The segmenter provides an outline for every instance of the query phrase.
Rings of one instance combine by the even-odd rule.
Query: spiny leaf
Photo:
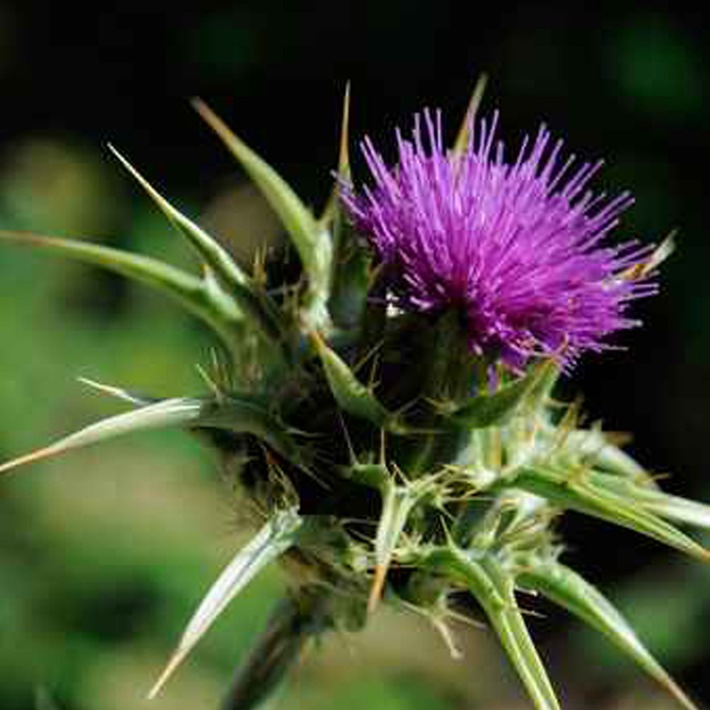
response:
[[[392,476],[385,463],[380,462],[372,463],[362,463],[354,461],[350,466],[345,469],[346,475],[361,484],[377,490],[382,493],[390,483]]]
[[[458,132],[456,140],[454,144],[453,151],[454,155],[460,155],[464,153],[468,145],[470,138],[470,132],[474,125],[475,118],[483,98],[488,81],[488,74],[482,73],[477,80],[463,120]]]
[[[284,425],[271,414],[261,404],[246,397],[231,396],[218,399],[204,401],[199,420],[195,426],[220,429],[237,433],[247,433],[258,437],[285,458],[308,473],[312,473],[310,469],[310,461],[305,451],[298,446],[293,437],[293,433],[302,433]]]
[[[233,133],[221,119],[202,100],[194,99],[193,104],[196,111],[214,131],[260,189],[281,220],[293,241],[308,279],[308,286],[302,314],[307,328],[327,328],[329,323],[327,304],[329,294],[332,253],[332,244],[329,232],[321,227],[293,190],[278,173]]]
[[[590,471],[589,476],[590,482],[594,487],[635,502],[644,509],[659,516],[705,529],[710,529],[710,505],[668,494],[656,488],[637,484],[630,480],[621,478],[613,475],[595,471]]]
[[[375,572],[368,603],[368,612],[373,613],[381,597],[393,553],[405,527],[411,511],[420,499],[422,494],[416,487],[406,485],[400,486],[389,480],[382,490],[382,510],[378,524],[375,540]]]
[[[696,705],[692,702],[646,649],[627,622],[611,603],[592,585],[571,569],[557,562],[536,562],[532,559],[530,564],[525,566],[519,582],[537,590],[605,635],[652,677],[662,685],[688,710],[698,710]]]
[[[229,396],[221,393],[212,400],[194,400],[200,403],[200,412],[194,426],[222,429],[236,433],[247,433],[257,436],[292,463],[307,469],[308,463],[296,445],[288,429],[274,418],[260,403],[247,396],[241,397],[234,393]],[[155,398],[141,396],[127,390],[80,377],[79,381],[99,391],[133,405],[143,407],[159,401]]]
[[[163,672],[149,694],[149,698],[155,697],[175,670],[227,606],[246,586],[256,575],[294,544],[298,530],[303,522],[295,509],[287,509],[278,512],[266,523],[255,537],[241,550],[235,556],[208,591],[189,622],[176,648]]]
[[[248,433],[257,436],[290,461],[308,471],[308,463],[285,427],[275,420],[264,408],[249,400],[232,397],[221,401],[190,398],[176,398],[159,401],[105,419],[88,426],[48,446],[0,465],[0,475],[20,466],[55,456],[136,431],[164,428],[215,428],[237,433]]]
[[[281,340],[283,328],[277,309],[265,294],[259,292],[249,276],[243,272],[223,246],[214,238],[178,210],[159,193],[150,184],[114,147],[109,145],[110,150],[147,193],[171,223],[187,238],[227,292],[235,298],[244,312],[252,318],[267,337],[276,340]]]
[[[452,412],[447,412],[445,408],[440,406],[440,410],[445,419],[458,427],[465,428],[479,428],[504,425],[522,406],[529,405],[531,409],[535,407],[541,398],[541,389],[547,392],[550,387],[548,381],[556,378],[559,372],[558,365],[552,360],[547,360],[534,366],[529,373],[509,384],[505,385],[492,394],[482,394],[475,397],[468,403]]]
[[[374,425],[396,433],[404,433],[405,429],[396,415],[385,408],[370,390],[360,382],[350,368],[335,351],[330,348],[319,334],[314,332],[311,336],[312,341],[321,360],[332,394],[341,408],[353,416],[370,421]]]
[[[10,231],[0,231],[0,240],[27,247],[36,247],[48,250],[92,264],[154,287],[164,292],[176,300],[191,313],[210,325],[228,346],[233,346],[235,332],[243,320],[243,313],[232,298],[213,299],[200,279],[156,259],[86,242],[78,239],[74,240]]]
[[[444,550],[440,550],[431,557],[429,562],[435,569],[451,575],[465,585],[482,607],[528,692],[537,710],[560,710],[560,706],[549,678],[526,627],[515,597],[513,579],[502,570],[493,558],[487,558],[483,561],[475,561],[463,551],[453,546]]]
[[[706,562],[710,562],[710,553],[689,537],[676,528],[655,515],[645,510],[634,501],[594,488],[586,481],[584,472],[565,474],[538,466],[523,469],[515,476],[515,485],[550,500],[554,504],[569,508],[639,532]]]
[[[513,580],[501,570],[491,558],[482,562],[482,569],[502,599],[502,606],[489,596],[486,586],[475,588],[471,590],[483,607],[509,657],[519,674],[537,710],[560,710],[560,706],[549,678],[535,646],[529,634],[515,597]]]
[[[369,313],[365,316],[365,312],[369,307],[368,300],[368,291],[371,281],[371,272],[373,257],[371,251],[360,244],[352,237],[351,227],[339,216],[333,224],[332,230],[334,238],[339,243],[337,264],[334,264],[333,286],[329,306],[335,326],[330,337],[336,337],[338,333],[355,333],[362,328],[362,324],[369,315],[373,315],[373,319],[377,319],[373,309],[369,309]],[[372,330],[376,330],[375,323],[369,323]],[[370,342],[363,337],[361,342]]]
[[[199,418],[202,402],[185,398],[177,398],[166,400],[99,421],[48,446],[0,465],[0,475],[20,466],[62,454],[71,450],[80,448],[135,431],[163,428],[189,426]]]

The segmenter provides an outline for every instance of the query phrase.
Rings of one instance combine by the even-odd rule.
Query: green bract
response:
[[[239,266],[218,241],[167,201],[121,156],[117,157],[202,259],[203,273],[195,276],[153,259],[72,240],[15,233],[0,233],[3,242],[47,249],[92,263],[161,289],[210,327],[221,344],[225,364],[210,374],[210,391],[202,398],[145,399],[119,388],[87,382],[132,407],[42,449],[0,466],[0,471],[128,433],[159,427],[183,427],[219,451],[224,467],[237,479],[259,532],[234,558],[200,603],[153,694],[232,600],[265,566],[279,558],[290,580],[286,597],[240,672],[225,707],[243,710],[257,706],[275,687],[309,638],[332,629],[362,628],[380,600],[416,608],[444,631],[453,593],[467,592],[480,606],[538,710],[555,710],[560,706],[518,606],[517,591],[535,590],[600,631],[688,708],[694,704],[657,663],[612,604],[587,581],[559,561],[565,546],[555,533],[555,520],[570,509],[648,536],[707,563],[710,553],[677,527],[676,523],[710,529],[710,507],[664,493],[646,471],[596,428],[580,429],[576,408],[553,403],[550,396],[560,370],[554,358],[536,360],[518,375],[470,352],[457,314],[427,315],[386,308],[381,277],[369,247],[355,235],[342,214],[336,191],[325,213],[317,219],[278,174],[199,100],[194,106],[267,198],[291,238],[303,269],[299,283],[268,289]],[[341,180],[348,180],[347,98],[338,172]],[[652,269],[668,248],[665,244],[647,264]],[[465,146],[468,120],[454,149]],[[469,112],[480,102],[480,85]]]

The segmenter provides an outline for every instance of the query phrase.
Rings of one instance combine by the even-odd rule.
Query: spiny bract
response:
[[[275,287],[247,274],[215,239],[169,203],[115,150],[117,157],[194,248],[204,264],[199,277],[153,259],[79,241],[5,232],[0,239],[73,256],[160,288],[209,326],[221,343],[222,357],[210,375],[210,392],[202,398],[145,399],[119,388],[86,381],[132,408],[0,467],[0,472],[122,434],[157,427],[182,427],[213,446],[236,479],[259,532],[225,569],[197,609],[153,694],[227,605],[264,566],[279,558],[288,574],[289,592],[237,677],[224,707],[244,710],[255,707],[273,690],[309,639],[330,629],[360,629],[380,600],[420,611],[445,633],[454,594],[468,593],[481,607],[538,710],[555,710],[560,705],[527,629],[515,593],[535,590],[602,632],[689,709],[695,706],[648,652],[609,600],[559,559],[564,546],[555,533],[555,521],[567,509],[642,533],[707,563],[709,552],[677,528],[676,523],[710,528],[710,507],[663,493],[651,476],[597,428],[581,429],[576,407],[552,402],[551,393],[559,374],[583,351],[600,349],[610,333],[631,324],[622,312],[629,298],[652,291],[654,270],[672,246],[668,240],[657,249],[600,245],[629,198],[624,195],[601,206],[579,192],[595,169],[583,166],[564,183],[556,147],[549,155],[546,131],[509,166],[492,146],[493,128],[473,136],[480,84],[453,150],[445,152],[440,125],[430,127],[429,153],[417,134],[413,145],[399,138],[399,165],[388,169],[369,143],[364,149],[376,185],[360,195],[351,184],[348,150],[348,103],[346,97],[339,164],[333,196],[323,215],[316,219],[282,178],[200,101],[194,106],[269,200],[291,238],[303,269],[300,281]]]

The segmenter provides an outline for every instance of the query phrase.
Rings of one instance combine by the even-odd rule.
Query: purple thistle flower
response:
[[[389,168],[367,137],[361,146],[375,185],[358,194],[346,186],[342,198],[357,228],[367,236],[387,270],[391,297],[404,309],[433,312],[454,308],[464,314],[470,347],[479,354],[494,355],[513,368],[521,368],[532,356],[555,355],[568,367],[583,351],[607,349],[606,336],[639,323],[624,316],[629,300],[656,292],[656,284],[624,277],[623,272],[647,259],[652,248],[630,241],[614,247],[601,245],[633,198],[626,191],[611,200],[584,189],[603,162],[585,163],[570,172],[575,156],[562,162],[562,140],[552,144],[549,131],[542,125],[531,146],[526,136],[514,162],[505,162],[503,143],[496,140],[497,112],[490,124],[482,119],[463,153],[458,156],[444,149],[440,111],[434,120],[429,111],[424,111],[425,138],[420,115],[416,115],[412,139],[407,141],[397,130],[398,164]]]

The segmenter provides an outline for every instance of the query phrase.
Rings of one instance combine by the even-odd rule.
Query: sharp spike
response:
[[[375,564],[373,580],[368,601],[368,614],[372,614],[376,609],[382,596],[388,570],[389,563]]]
[[[203,260],[209,272],[213,273],[219,285],[221,299],[235,299],[239,305],[252,319],[267,337],[281,343],[283,327],[277,308],[265,294],[258,292],[252,280],[237,264],[226,249],[212,236],[168,202],[131,164],[115,147],[109,144],[109,149],[133,178],[137,181],[166,217],[191,244]],[[209,276],[205,273],[204,284],[209,284]]]
[[[338,172],[340,177],[346,179],[350,179],[351,170],[350,168],[349,145],[350,100],[351,94],[351,84],[349,80],[346,85],[343,102],[338,165]]]
[[[302,519],[294,509],[287,509],[279,512],[261,528],[257,534],[228,564],[208,591],[190,620],[176,649],[171,656],[165,668],[148,694],[148,698],[154,698],[202,637],[229,604],[261,570],[277,558],[291,546],[302,523]]]
[[[24,465],[34,463],[61,453],[61,450],[54,446],[49,446],[35,451],[16,458],[1,465],[0,466],[0,476],[8,473]]]
[[[313,217],[298,196],[279,174],[234,133],[202,100],[197,98],[192,101],[193,108],[216,134],[258,187],[279,217],[293,241],[308,279],[308,289],[305,295],[301,314],[306,328],[330,328],[327,302],[330,291],[330,275],[333,247],[330,235]]]
[[[153,403],[134,410],[98,421],[48,446],[10,461],[0,466],[0,475],[24,465],[80,448],[130,432],[150,429],[189,425],[199,417],[202,403],[196,400],[177,398]]]
[[[95,381],[84,377],[77,377],[78,381],[88,386],[93,389],[131,404],[139,406],[143,406],[158,401],[156,398],[148,398],[140,397],[124,389]]]
[[[140,185],[164,214],[190,241],[204,260],[206,265],[213,269],[217,276],[224,281],[226,286],[231,287],[236,286],[242,290],[249,279],[236,264],[228,253],[217,241],[179,211],[154,188],[148,181],[110,142],[107,147],[128,172]]]
[[[453,151],[455,155],[460,155],[464,153],[470,139],[471,131],[474,125],[475,118],[483,98],[488,81],[488,75],[485,73],[481,73],[478,78],[461,125],[454,144]]]

